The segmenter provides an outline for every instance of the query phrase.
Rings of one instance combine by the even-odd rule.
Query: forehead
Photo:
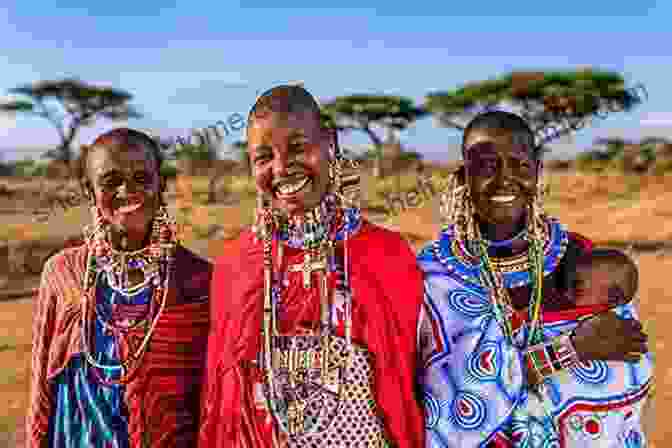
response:
[[[467,151],[467,155],[470,157],[474,155],[487,155],[508,154],[527,158],[531,158],[531,149],[529,146],[529,136],[525,132],[494,128],[495,129],[475,129],[470,131],[464,143],[465,149],[473,148],[477,151]]]
[[[103,174],[110,171],[127,170],[154,170],[156,162],[152,151],[144,145],[138,144],[132,145],[104,146],[93,147],[89,153],[87,161],[90,171],[95,175]]]
[[[283,113],[270,113],[260,117],[253,117],[250,122],[247,129],[248,141],[255,144],[264,143],[271,143],[273,140],[294,138],[303,136],[308,137],[315,137],[319,132],[319,121],[314,114],[306,111],[287,114]]]

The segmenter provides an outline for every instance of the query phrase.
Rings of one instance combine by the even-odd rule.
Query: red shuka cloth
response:
[[[166,306],[156,326],[140,368],[126,387],[124,399],[129,411],[129,426],[130,446],[155,448],[193,446],[197,437],[199,414],[199,394],[204,364],[209,322],[208,296],[212,272],[211,264],[183,247],[177,246],[175,273],[169,286]],[[64,249],[45,263],[39,293],[35,300],[30,398],[27,420],[27,448],[44,447],[48,438],[49,420],[53,411],[52,380],[64,369],[71,358],[82,352],[81,329],[81,301],[85,292],[82,288],[88,250],[83,245]],[[137,345],[145,334],[140,328],[129,332]],[[121,350],[128,350],[127,341],[120,341]]]
[[[417,326],[420,309],[423,299],[423,282],[421,273],[416,265],[416,257],[406,242],[397,233],[363,222],[362,227],[348,243],[350,277],[353,290],[353,341],[367,347],[375,356],[375,396],[389,435],[399,448],[424,448],[424,420],[420,403],[416,400]],[[243,364],[256,359],[261,346],[263,294],[263,260],[262,245],[253,243],[253,235],[248,231],[227,246],[215,265],[211,293],[211,327],[208,345],[207,365],[202,394],[201,426],[199,436],[199,448],[247,448],[270,447],[272,441],[256,413],[252,388],[254,380]],[[290,332],[301,319],[319,323],[319,297],[315,286],[309,294],[301,290],[301,273],[291,273],[286,277],[290,283],[284,292],[287,305],[281,311],[280,332]],[[287,250],[288,265],[302,262],[302,252]]]

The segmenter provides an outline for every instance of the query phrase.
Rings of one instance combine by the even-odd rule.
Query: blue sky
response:
[[[18,2],[10,8],[0,10],[0,64],[4,67],[0,92],[26,82],[70,76],[97,83],[110,84],[130,91],[146,118],[127,123],[134,127],[157,130],[168,135],[186,135],[190,128],[206,126],[236,113],[246,115],[257,94],[273,85],[300,79],[321,100],[349,93],[399,93],[421,101],[427,92],[454,88],[468,81],[488,78],[516,69],[561,69],[587,65],[623,72],[628,80],[645,83],[651,98],[631,114],[615,115],[555,147],[556,156],[585,147],[596,137],[612,135],[637,138],[647,135],[672,136],[672,94],[667,80],[672,72],[671,33],[666,23],[672,15],[672,1],[563,1],[561,7],[538,1],[494,2],[453,1],[447,2],[370,2],[338,1],[338,7],[316,2],[244,2],[150,1],[46,1]],[[0,150],[5,160],[37,155],[29,150],[58,143],[56,131],[43,119],[0,117]],[[402,140],[432,159],[453,158],[459,134],[436,126],[427,118],[402,135]],[[96,134],[120,124],[102,123],[82,131],[77,143],[90,143]],[[367,142],[366,137],[351,137],[343,139],[354,144]],[[230,135],[229,143],[244,135]]]

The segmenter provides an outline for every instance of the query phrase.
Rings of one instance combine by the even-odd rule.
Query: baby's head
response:
[[[577,306],[586,306],[604,304],[616,305],[624,303],[632,299],[637,292],[638,284],[638,270],[633,260],[621,251],[609,249],[596,249],[582,256],[577,260],[576,279],[572,293]]]

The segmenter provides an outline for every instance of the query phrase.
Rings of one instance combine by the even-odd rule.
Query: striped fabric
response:
[[[100,389],[93,388],[81,360],[81,313],[82,283],[87,251],[81,246],[63,250],[45,263],[34,313],[32,367],[30,402],[27,420],[27,448],[42,448],[49,443],[50,425],[54,430],[51,446],[68,447],[100,446],[105,447],[161,447],[194,446],[196,437],[201,383],[209,324],[209,288],[212,271],[210,263],[181,247],[177,249],[175,275],[169,287],[166,308],[156,328],[142,365],[137,374],[119,395],[117,415],[126,420],[127,434],[111,409],[115,407],[115,393],[103,393],[100,397],[87,397],[88,393],[101,394]],[[98,404],[98,409],[108,409],[108,413],[96,423],[92,407],[75,410],[75,406],[87,406],[89,398]],[[116,428],[110,440],[119,440],[105,444],[98,438],[105,428]],[[128,337],[135,342],[145,334],[140,329],[131,331]],[[95,434],[93,443],[85,434]]]
[[[129,448],[128,421],[129,414],[123,399],[125,387],[118,385],[103,385],[99,383],[90,367],[80,354],[72,358],[64,370],[54,379],[53,395],[55,399],[55,408],[50,418],[49,448],[75,448],[85,446],[95,448]],[[113,301],[139,305],[148,304],[153,290],[149,286],[127,296],[116,293],[109,287],[105,274],[100,273],[96,304],[102,316],[95,322],[95,350],[94,357],[96,361],[105,365],[115,364],[119,362],[119,343],[115,336],[104,332],[103,319],[109,320]],[[106,380],[119,379],[119,373],[115,371],[99,372]]]

